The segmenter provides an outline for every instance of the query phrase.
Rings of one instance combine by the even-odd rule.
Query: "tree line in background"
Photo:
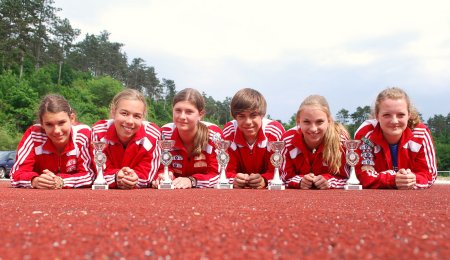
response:
[[[108,31],[102,31],[98,35],[88,34],[80,41],[75,41],[80,34],[80,30],[73,28],[68,19],[62,19],[56,14],[61,10],[54,6],[53,0],[31,0],[27,1],[1,0],[0,6],[0,150],[15,149],[23,133],[37,118],[35,112],[41,98],[48,93],[60,93],[68,99],[76,112],[79,121],[91,125],[98,120],[109,117],[109,104],[115,94],[125,88],[132,88],[140,91],[146,96],[149,106],[147,118],[160,126],[172,120],[172,100],[176,92],[176,86],[173,80],[157,77],[154,67],[148,66],[143,58],[133,58],[131,62],[122,48],[124,44],[110,41]],[[447,116],[436,115],[426,121],[432,132],[436,146],[439,168],[450,170],[450,112]],[[206,119],[221,126],[231,119],[229,108],[231,98],[219,101],[203,92],[206,103]],[[370,106],[359,107],[353,113],[343,108],[336,113],[335,119],[345,125],[352,135],[360,124],[370,116]],[[288,129],[296,125],[294,114],[288,122],[280,122]]]

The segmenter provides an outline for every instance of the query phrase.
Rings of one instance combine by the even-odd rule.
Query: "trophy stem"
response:
[[[226,173],[224,168],[222,168],[220,172],[219,182],[222,183],[228,183],[228,179],[226,177]]]
[[[166,183],[171,182],[169,174],[168,167],[166,164],[164,167],[164,176],[163,174],[164,178],[164,183]]]
[[[103,170],[101,166],[97,166],[97,176],[92,186],[92,190],[108,190],[108,185],[105,179],[104,180]]]
[[[94,180],[94,184],[106,184],[106,180],[104,178],[103,171],[101,167],[97,167],[97,169],[98,173],[95,182]]]
[[[228,179],[226,176],[226,170],[225,172],[226,165],[225,167],[221,167],[218,183],[215,186],[216,189],[233,189],[233,184],[230,184]]]
[[[356,174],[354,166],[351,166],[350,169],[350,177],[347,182],[348,184],[352,184],[356,185],[360,184],[359,180],[356,178]]]
[[[168,165],[164,165],[164,168],[163,179],[159,185],[158,184],[158,189],[174,189],[174,185],[172,184],[172,180],[170,178],[169,174]]]
[[[285,186],[284,186],[279,174],[279,168],[277,167],[275,167],[274,172],[274,176],[272,180],[271,179],[269,186],[268,184],[268,189],[271,190],[285,190]]]
[[[354,166],[350,166],[350,176],[348,180],[347,181],[346,185],[344,187],[345,190],[362,190],[362,186],[356,176],[355,168]]]
[[[276,184],[275,183],[279,184],[277,183],[281,183],[281,181],[279,173],[279,169],[277,166],[274,171],[274,176],[272,182],[272,183]]]

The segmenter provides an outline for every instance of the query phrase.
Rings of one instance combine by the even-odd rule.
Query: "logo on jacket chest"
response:
[[[76,159],[69,159],[66,164],[66,169],[67,173],[73,172],[76,171]]]
[[[201,155],[196,156],[192,159],[194,159],[194,167],[196,168],[207,167],[207,164],[205,160],[206,160],[206,156],[203,154],[199,154]]]
[[[193,157],[192,160],[194,160],[194,165],[192,165],[196,168],[205,167],[207,166],[206,160],[206,156],[204,154],[200,154],[200,155]],[[182,155],[174,155],[173,158],[172,167],[176,169],[182,169],[183,167],[183,163],[182,163],[184,159]]]

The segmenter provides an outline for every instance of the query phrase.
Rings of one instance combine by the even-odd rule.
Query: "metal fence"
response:
[[[437,171],[438,175],[439,176],[446,177],[450,177],[450,171]]]

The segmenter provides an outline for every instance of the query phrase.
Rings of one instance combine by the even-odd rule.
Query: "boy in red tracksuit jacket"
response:
[[[285,131],[283,126],[279,122],[265,118],[267,104],[263,95],[254,89],[245,88],[238,91],[233,97],[230,104],[231,112],[234,120],[227,123],[223,129],[224,139],[229,140],[231,144],[228,150],[230,156],[230,160],[227,166],[227,176],[235,188],[262,188],[267,187],[268,183],[274,176],[274,167],[270,161],[270,157],[273,151],[270,152],[269,143],[273,141],[279,141],[282,135]]]
[[[284,152],[285,158],[285,162],[282,168],[282,177],[289,188],[311,189],[312,188],[322,189],[337,188],[343,188],[348,178],[349,170],[346,166],[345,154],[346,150],[344,143],[348,138],[348,133],[343,126],[334,122],[327,102],[324,97],[317,95],[311,95],[303,101],[297,113],[297,126],[289,130],[283,135],[282,139],[286,144]]]
[[[398,88],[389,88],[382,91],[378,96],[375,105],[375,119],[365,121],[355,133],[355,139],[363,140],[359,150],[361,159],[356,168],[357,176],[364,188],[382,188],[415,189],[428,188],[432,186],[437,176],[437,168],[435,150],[432,137],[428,128],[419,121],[420,117],[412,105],[406,92]]]
[[[16,162],[11,170],[11,183],[13,187],[17,187],[49,189],[89,187],[92,183],[94,172],[91,166],[90,141],[91,130],[88,126],[75,123],[75,114],[65,98],[59,95],[50,94],[44,97],[39,108],[39,112],[40,124],[33,125],[25,132],[18,146],[17,151]]]
[[[169,174],[175,189],[198,188],[202,188],[213,187],[217,182],[219,177],[218,172],[218,165],[214,143],[217,138],[222,138],[222,132],[219,127],[211,123],[200,121],[206,112],[204,98],[197,90],[190,88],[186,88],[176,94],[173,101],[173,123],[168,123],[162,127],[162,139],[175,140],[175,144],[171,152],[173,159],[169,167]],[[159,183],[164,179],[163,175],[164,167],[161,165],[158,177],[152,182],[152,187],[157,188]]]
[[[141,93],[132,89],[126,89],[115,96],[112,102],[111,109],[111,114],[113,119],[105,120],[101,120],[93,126],[93,134],[92,141],[105,141],[107,145],[103,152],[106,156],[106,160],[104,172],[104,177],[110,188],[119,188],[123,189],[142,188],[148,187],[152,180],[155,176],[160,164],[159,160],[160,154],[160,150],[157,146],[157,142],[160,138],[160,129],[157,125],[143,120],[147,112],[145,99]]]

